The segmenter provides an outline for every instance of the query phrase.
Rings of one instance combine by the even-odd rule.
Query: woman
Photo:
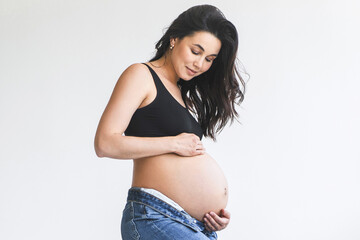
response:
[[[238,42],[236,29],[215,6],[208,5],[199,5],[191,8],[179,15],[156,45],[156,56],[147,63],[130,65],[120,77],[100,121],[95,138],[95,149],[98,156],[119,159],[133,159],[134,165],[132,186],[129,191],[122,218],[121,231],[123,239],[217,239],[216,232],[226,227],[230,219],[230,213],[225,210],[228,198],[228,186],[222,171],[212,157],[206,153],[201,141],[203,135],[216,140],[215,133],[220,132],[229,120],[233,120],[237,113],[234,107],[235,103],[240,104],[244,98],[238,80],[245,86],[244,82],[238,73],[235,64]]]

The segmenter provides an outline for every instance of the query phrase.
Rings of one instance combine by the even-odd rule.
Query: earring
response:
[[[174,45],[171,45],[170,48],[171,51],[174,47]]]

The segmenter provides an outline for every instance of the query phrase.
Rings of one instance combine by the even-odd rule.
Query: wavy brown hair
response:
[[[199,5],[190,8],[178,16],[167,29],[165,33],[156,45],[156,55],[149,61],[154,61],[162,57],[167,51],[169,47],[171,38],[177,38],[181,39],[194,33],[200,31],[205,31],[210,33],[217,37],[221,42],[221,48],[219,53],[213,62],[209,70],[187,82],[181,78],[178,82],[181,92],[182,97],[187,108],[196,115],[203,131],[204,136],[209,136],[216,142],[216,134],[220,133],[230,119],[233,123],[233,119],[239,116],[235,108],[235,104],[240,105],[244,98],[245,88],[245,83],[238,70],[236,65],[238,44],[238,34],[234,25],[226,19],[223,13],[217,8],[211,5]]]

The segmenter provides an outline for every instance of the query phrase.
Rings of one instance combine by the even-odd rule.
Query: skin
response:
[[[177,88],[176,82],[181,78],[184,80],[189,80],[207,71],[211,66],[213,61],[216,57],[221,48],[221,41],[209,32],[196,32],[195,34],[185,37],[181,40],[177,38],[170,40],[170,44],[174,48],[168,51],[166,55],[156,61],[152,62],[152,65],[161,66],[161,73],[165,79],[172,83],[172,88]],[[220,231],[228,226],[230,219],[230,212],[224,209],[222,209],[219,216],[215,212],[210,212],[205,215],[203,220],[206,228],[209,231]],[[170,61],[166,60],[170,57]]]
[[[118,159],[135,159],[140,163],[142,158],[167,156],[167,154],[174,154],[185,157],[191,157],[206,154],[205,150],[201,141],[197,135],[190,133],[182,133],[176,136],[154,137],[144,137],[122,136],[132,116],[136,109],[148,105],[155,97],[154,92],[148,90],[153,87],[153,81],[149,76],[149,70],[142,64],[134,64],[124,71],[117,82],[107,106],[100,120],[96,134],[94,143],[97,156]],[[156,68],[156,71],[171,94],[182,106],[185,106],[181,97],[180,89],[177,86],[177,81],[181,78],[187,81],[207,71],[211,66],[213,61],[221,48],[221,41],[211,34],[207,32],[197,32],[190,36],[187,36],[182,39],[174,38],[170,40],[170,45],[174,46],[171,51],[169,48],[163,57],[155,61],[148,63]],[[228,225],[230,218],[230,213],[224,209],[217,213],[210,212],[203,217],[206,229],[213,231],[218,231],[223,229]],[[149,81],[142,81],[145,79],[149,79]]]

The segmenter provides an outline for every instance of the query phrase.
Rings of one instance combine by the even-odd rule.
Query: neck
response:
[[[179,78],[170,59],[170,54],[167,53],[159,59],[152,62],[150,62],[150,64],[160,70],[161,75],[167,80],[171,82],[176,86],[179,79]]]

